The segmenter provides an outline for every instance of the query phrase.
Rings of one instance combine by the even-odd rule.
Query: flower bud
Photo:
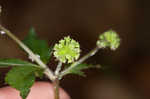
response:
[[[105,32],[99,36],[99,40],[97,41],[97,45],[99,48],[103,48],[110,47],[111,50],[115,50],[119,47],[120,43],[120,39],[118,35],[115,31],[111,30]]]

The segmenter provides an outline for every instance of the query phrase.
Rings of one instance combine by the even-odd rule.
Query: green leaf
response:
[[[27,99],[26,98],[28,95],[30,91],[30,89],[26,89],[28,88],[22,90],[20,91],[20,95],[23,99]]]
[[[100,65],[96,65],[86,64],[80,64],[78,65],[73,67],[67,74],[75,74],[85,77],[86,76],[84,72],[81,71],[83,70],[91,68],[100,68]]]
[[[36,71],[34,73],[36,77],[43,78],[44,72],[43,74],[44,70],[45,69],[40,68],[38,69],[36,69]]]
[[[19,67],[13,67],[7,74],[5,78],[5,82],[7,83],[14,88],[15,88],[20,91],[20,96],[24,99],[26,99],[27,96],[30,91],[31,86],[34,84],[35,80],[35,72],[39,72],[40,70],[39,68],[31,66],[23,66]]]
[[[0,67],[4,67],[15,66],[36,66],[39,67],[35,64],[33,64],[29,62],[23,61],[19,59],[0,59]]]
[[[50,47],[49,46],[47,42],[43,40],[38,39],[38,38],[34,29],[35,28],[31,28],[31,29],[28,35],[23,41],[23,43],[29,47],[34,53],[35,54],[39,55],[41,60],[45,63],[48,63],[50,59],[52,48]]]

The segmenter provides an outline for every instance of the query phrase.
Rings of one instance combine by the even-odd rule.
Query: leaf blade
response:
[[[47,42],[44,40],[42,40],[38,39],[38,38],[34,29],[35,28],[31,28],[28,35],[27,36],[23,41],[23,43],[29,47],[35,54],[39,55],[41,60],[45,63],[47,64],[49,61],[51,56],[51,52],[52,50],[49,46]]]
[[[35,80],[35,71],[39,70],[40,69],[35,67],[29,66],[24,66],[20,67],[13,67],[7,74],[5,78],[5,82],[14,88],[20,91],[20,96],[24,99],[26,99],[27,96],[30,91],[31,86],[34,84]]]
[[[88,69],[91,68],[100,68],[100,66],[98,65],[94,65],[94,66],[91,64],[80,64],[75,66],[66,74],[74,74],[85,77],[86,76],[84,72],[82,70]]]

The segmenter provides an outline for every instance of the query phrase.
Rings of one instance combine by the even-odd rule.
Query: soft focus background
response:
[[[90,50],[95,47],[95,43],[99,34],[109,29],[113,29],[117,31],[122,39],[120,48],[114,52],[108,49],[102,50],[96,55],[86,62],[96,64],[100,64],[105,68],[100,70],[92,69],[86,71],[87,77],[85,78],[77,76],[68,76],[62,80],[61,85],[70,95],[74,99],[150,99],[150,33],[150,19],[149,21],[150,16],[149,9],[150,11],[149,0],[0,0],[0,4],[3,8],[3,12],[0,17],[1,24],[2,24],[13,32],[17,36],[22,39],[26,36],[28,32],[31,27],[35,27],[38,34],[40,38],[45,39],[49,41],[49,45],[54,45],[57,41],[65,36],[69,35],[76,40],[80,42],[82,51],[82,55],[86,54]],[[0,36],[0,58],[16,58],[27,59],[24,52],[22,52],[19,48],[11,39],[6,36]],[[6,86],[3,79],[8,69],[0,69],[0,86]],[[54,62],[50,64],[50,67],[54,68]],[[44,78],[45,79],[41,79],[45,81],[48,79]]]

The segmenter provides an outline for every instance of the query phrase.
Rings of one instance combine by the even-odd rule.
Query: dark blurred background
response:
[[[102,50],[97,54],[93,57],[92,57],[86,62],[96,64],[101,64],[103,67],[103,69],[97,70],[96,69],[86,70],[87,77],[85,78],[77,76],[73,76],[69,75],[61,81],[61,85],[70,95],[74,99],[150,99],[150,76],[149,78],[150,72],[150,27],[149,23],[150,11],[149,0],[41,0],[0,0],[0,4],[3,8],[3,12],[0,17],[1,24],[2,24],[13,32],[17,36],[22,39],[26,36],[28,32],[31,27],[35,27],[36,31],[37,31],[40,38],[45,39],[49,41],[49,45],[54,45],[57,41],[65,36],[69,35],[76,40],[80,42],[82,51],[82,55],[86,54],[90,50],[95,47],[95,43],[99,34],[109,29],[113,29],[117,31],[122,39],[120,48],[115,51],[111,51],[108,49]],[[0,58],[16,58],[27,59],[27,57],[11,39],[6,36],[0,36]],[[9,69],[0,69],[0,87],[5,86],[4,80],[4,76]],[[41,80],[47,81],[46,78]]]

